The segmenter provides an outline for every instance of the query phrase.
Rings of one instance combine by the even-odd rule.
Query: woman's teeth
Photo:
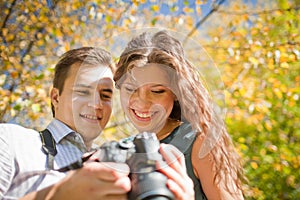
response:
[[[150,113],[142,113],[135,111],[134,111],[137,116],[143,118],[148,118],[152,116],[152,114]]]

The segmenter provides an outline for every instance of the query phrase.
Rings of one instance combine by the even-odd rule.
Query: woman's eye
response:
[[[165,90],[152,90],[153,93],[160,94],[165,92]]]
[[[128,92],[134,92],[136,90],[133,88],[129,87],[125,87],[125,90]]]

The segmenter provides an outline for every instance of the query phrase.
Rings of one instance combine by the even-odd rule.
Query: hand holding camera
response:
[[[159,154],[160,143],[155,133],[142,132],[138,134],[134,137],[126,138],[119,141],[111,141],[103,144],[100,149],[84,157],[79,161],[61,169],[58,171],[65,171],[82,167],[83,163],[89,159],[92,156],[101,162],[109,162],[126,163],[130,169],[129,179],[130,178],[132,188],[128,195],[129,200],[170,200],[174,199],[174,194],[167,188],[167,177],[157,169],[157,162],[161,163],[164,162],[160,152]]]
[[[118,142],[114,141],[103,144],[100,148],[100,151],[98,151],[93,155],[98,157],[99,161],[106,162],[116,162],[127,163],[130,168],[130,174],[129,176],[131,180],[132,190],[128,194],[129,199],[136,200],[134,199],[149,200],[147,199],[156,200],[169,200],[174,199],[174,194],[166,187],[167,177],[156,169],[156,162],[160,162],[164,161],[159,151],[160,144],[157,138],[155,133],[144,132],[139,134],[134,137],[123,139]]]

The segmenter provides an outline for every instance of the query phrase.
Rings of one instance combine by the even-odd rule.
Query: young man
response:
[[[39,132],[16,125],[10,124],[0,124],[0,199],[17,199],[31,192],[50,186],[42,191],[29,194],[26,198],[32,198],[43,199],[53,197],[60,197],[65,200],[64,195],[68,194],[68,199],[84,199],[82,195],[87,195],[91,198],[106,199],[112,197],[121,199],[126,198],[126,194],[130,189],[130,181],[128,177],[128,167],[124,164],[116,164],[124,170],[114,170],[100,163],[93,162],[85,164],[83,168],[74,171],[68,174],[60,173],[54,170],[61,168],[81,159],[82,155],[86,152],[92,150],[92,145],[93,141],[101,132],[107,123],[110,117],[112,109],[112,95],[114,87],[113,79],[113,66],[110,54],[106,50],[90,47],[85,47],[77,49],[71,50],[63,55],[55,67],[55,74],[53,82],[53,87],[51,91],[51,100],[53,115],[54,118],[46,129],[51,133],[52,138],[48,139],[43,138],[43,144],[47,140],[56,148],[57,154],[53,156],[42,151],[42,141]]]

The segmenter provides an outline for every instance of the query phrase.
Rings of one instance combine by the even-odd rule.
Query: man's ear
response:
[[[59,102],[59,90],[56,88],[52,88],[50,92],[51,102],[55,108],[56,108]]]

